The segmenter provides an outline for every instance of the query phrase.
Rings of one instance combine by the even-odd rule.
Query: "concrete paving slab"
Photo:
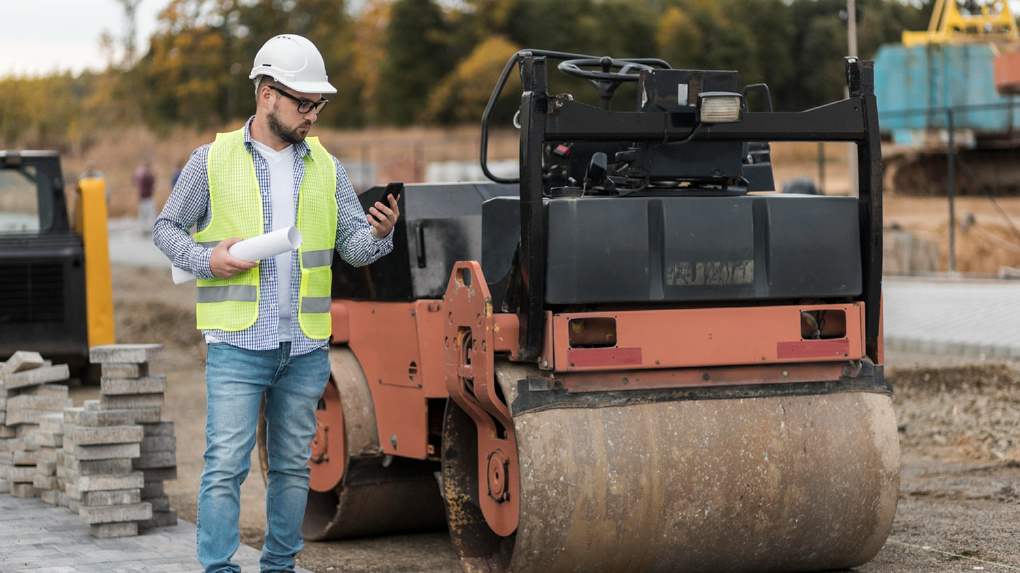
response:
[[[171,280],[169,272],[171,265],[168,259],[153,243],[150,234],[140,232],[136,218],[115,218],[108,221],[110,261],[115,264],[123,264],[141,267],[164,268],[168,269],[167,280]]]
[[[202,571],[196,556],[195,525],[180,520],[173,526],[146,530],[136,537],[97,539],[90,535],[89,526],[66,508],[51,506],[37,499],[21,499],[0,493],[0,571],[7,573],[125,573],[143,572],[190,573]],[[241,566],[243,572],[258,572],[260,551],[242,544],[233,558]],[[299,566],[294,573],[311,573]]]
[[[1020,281],[1010,280],[941,279],[933,278],[914,279],[885,277],[883,281],[885,342],[888,349],[939,354],[950,354],[999,359],[1020,359]]]

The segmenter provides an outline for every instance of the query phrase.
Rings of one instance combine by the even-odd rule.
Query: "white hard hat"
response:
[[[337,89],[328,82],[323,59],[313,43],[304,37],[292,34],[277,35],[267,41],[256,55],[253,68],[249,76],[257,85],[259,76],[264,75],[270,76],[280,83],[296,91],[306,93],[336,93]]]

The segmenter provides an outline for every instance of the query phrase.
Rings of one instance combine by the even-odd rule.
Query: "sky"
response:
[[[122,44],[119,40],[124,33],[125,22],[122,4],[116,0],[0,0],[0,77],[14,75],[35,76],[68,71],[76,75],[87,69],[98,71],[106,67],[107,57],[100,48],[100,37],[105,30],[118,40],[117,47]],[[169,0],[141,0],[138,8],[136,45],[142,54],[148,47],[148,39],[155,30],[158,13],[169,4]],[[1009,0],[1014,15],[1020,14],[1020,0]]]
[[[98,70],[105,68],[107,60],[100,48],[100,37],[104,30],[116,38],[121,38],[126,27],[122,4],[114,0],[0,0],[0,77],[12,75],[43,75],[54,72],[70,71],[75,75],[87,69]],[[155,30],[158,13],[169,4],[169,0],[141,0],[138,8],[136,45],[143,51],[147,48],[147,40]]]
[[[98,71],[105,69],[108,57],[100,48],[100,37],[105,30],[115,38],[118,51],[122,46],[122,39],[126,26],[122,4],[116,0],[0,0],[0,77],[13,75],[36,76],[57,72],[69,71],[76,75],[87,69]],[[137,10],[137,29],[136,48],[140,57],[148,49],[148,38],[156,31],[158,14],[169,4],[171,0],[141,0]],[[361,5],[361,0],[348,0],[347,5],[353,7]]]

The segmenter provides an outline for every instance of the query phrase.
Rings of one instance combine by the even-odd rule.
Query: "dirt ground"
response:
[[[887,358],[889,377],[896,389],[894,398],[902,447],[902,486],[894,529],[884,548],[873,561],[854,570],[864,573],[915,573],[921,571],[1020,571],[1020,365],[1009,363],[979,363],[950,357],[892,353]],[[194,328],[193,285],[173,286],[167,270],[114,266],[114,295],[118,342],[157,342],[165,345],[165,359],[152,367],[168,375],[168,389],[164,418],[174,420],[178,444],[178,479],[165,484],[180,518],[194,523],[204,441],[204,346]],[[307,543],[298,564],[318,573],[455,572],[460,570],[445,532],[324,543]],[[243,485],[241,523],[244,543],[260,548],[265,521],[263,506],[264,486],[255,471]],[[88,387],[75,390],[75,401],[91,398],[97,390]]]

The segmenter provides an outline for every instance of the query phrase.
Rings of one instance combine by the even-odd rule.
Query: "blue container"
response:
[[[995,50],[990,43],[904,46],[900,45],[882,45],[875,57],[875,86],[881,128],[892,134],[897,143],[911,143],[921,131],[946,129],[948,119],[944,108],[952,108],[954,130],[971,129],[979,139],[1004,135],[1020,126],[1020,100],[996,93],[992,69]]]

